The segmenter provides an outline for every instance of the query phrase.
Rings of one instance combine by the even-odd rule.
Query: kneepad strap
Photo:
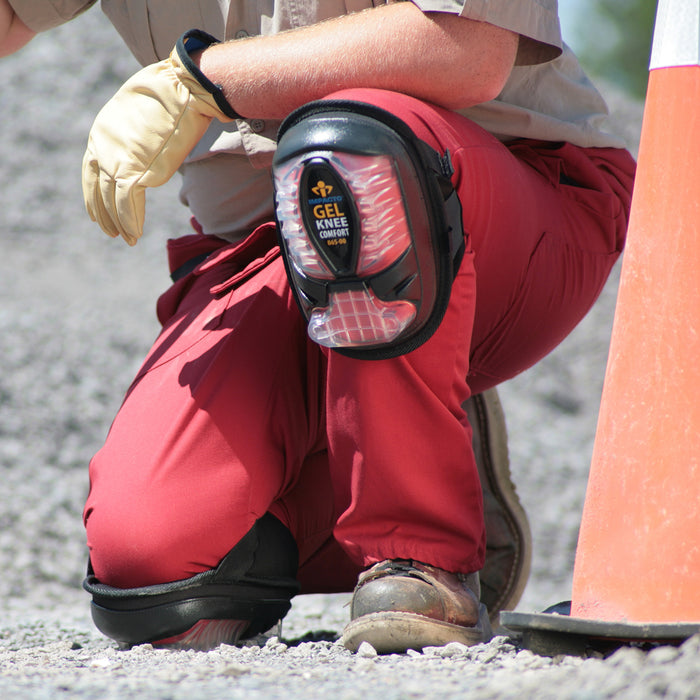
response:
[[[452,283],[464,252],[461,205],[450,179],[453,172],[448,152],[443,157],[416,136],[405,123],[387,111],[368,104],[349,101],[321,101],[310,103],[291,114],[282,124],[273,163],[276,211],[281,247],[289,279],[301,311],[307,320],[310,337],[318,343],[358,359],[384,359],[410,352],[426,341],[437,329],[448,305]]]

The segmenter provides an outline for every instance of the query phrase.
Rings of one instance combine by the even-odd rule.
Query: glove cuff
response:
[[[242,119],[241,115],[236,112],[223,94],[222,86],[214,83],[206,77],[190,57],[190,52],[206,48],[214,44],[221,43],[215,38],[202,30],[192,29],[184,33],[178,40],[176,46],[176,51],[182,64],[205,90],[211,94],[216,104],[223,113],[231,119]]]

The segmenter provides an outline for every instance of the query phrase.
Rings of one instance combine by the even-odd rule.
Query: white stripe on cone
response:
[[[700,0],[659,0],[656,18],[650,63],[650,70],[670,67],[700,65]]]

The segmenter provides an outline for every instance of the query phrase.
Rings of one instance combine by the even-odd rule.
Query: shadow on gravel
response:
[[[341,637],[336,631],[324,630],[319,630],[317,631],[310,631],[299,637],[291,639],[283,639],[282,641],[289,647],[295,647],[308,642],[327,642],[334,643]]]

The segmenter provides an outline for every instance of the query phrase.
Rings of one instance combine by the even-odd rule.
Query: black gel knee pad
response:
[[[103,634],[125,645],[131,645],[164,640],[187,631],[200,620],[234,620],[247,622],[241,638],[249,638],[268,630],[284,617],[291,607],[291,599],[299,590],[296,574],[298,563],[298,550],[291,533],[272,515],[266,513],[223,559],[216,568],[179,581],[129,589],[114,588],[97,581],[90,565],[83,586],[92,596],[91,611],[94,623]]]
[[[452,283],[464,252],[461,204],[450,180],[453,171],[447,152],[443,157],[414,135],[405,123],[388,112],[368,104],[349,101],[320,101],[307,104],[290,115],[282,124],[273,163],[277,223],[286,270],[298,304],[308,324],[308,333],[315,342],[357,359],[384,359],[410,352],[426,341],[438,328],[448,305]]]

